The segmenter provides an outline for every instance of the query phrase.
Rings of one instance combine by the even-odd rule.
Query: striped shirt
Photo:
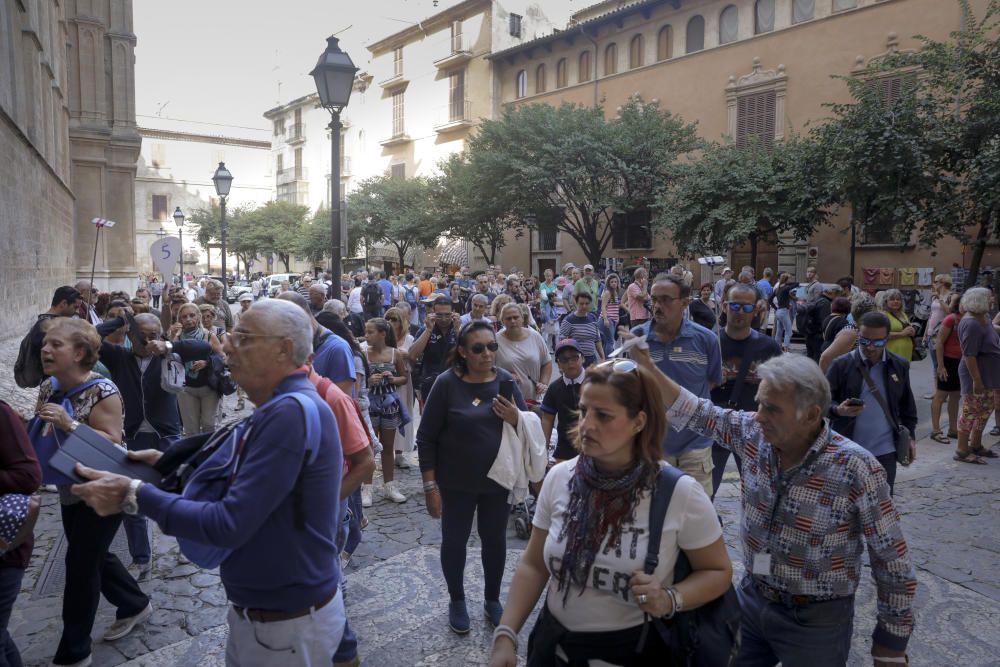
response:
[[[585,357],[597,357],[596,345],[600,343],[600,333],[597,316],[589,312],[584,318],[572,313],[564,317],[560,325],[560,339],[570,338],[575,339]]]
[[[682,388],[679,398],[667,409],[667,421],[710,437],[743,458],[741,532],[746,570],[752,572],[755,555],[770,553],[770,575],[752,575],[768,586],[791,595],[805,595],[820,601],[854,595],[863,569],[862,554],[866,542],[877,590],[877,625],[873,638],[876,643],[894,650],[904,650],[914,627],[913,610],[917,581],[883,469],[874,456],[855,443],[825,426],[802,463],[781,474],[773,447],[765,439],[754,413],[722,409]],[[785,491],[779,494],[779,479]]]

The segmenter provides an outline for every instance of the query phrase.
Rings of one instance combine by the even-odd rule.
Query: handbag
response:
[[[36,416],[29,421],[27,426],[28,434],[41,468],[43,484],[70,485],[78,481],[67,477],[49,465],[49,461],[58,450],[61,443],[55,426]],[[58,381],[53,376],[50,380],[53,391],[48,402],[60,404],[70,417],[75,417],[75,412],[69,398],[97,384],[108,381],[103,378],[94,378],[60,393]]]
[[[14,493],[0,495],[0,553],[6,553],[24,544],[33,534],[33,530],[38,518],[40,509],[40,501],[38,496]]]
[[[878,388],[873,381],[865,363],[862,360],[861,367],[862,375],[870,391],[880,406],[893,429],[895,436],[896,458],[898,463],[905,466],[910,465],[910,448],[911,438],[909,430],[904,425],[898,424],[893,417],[885,400]]]
[[[211,354],[208,360],[210,368],[210,372],[207,379],[208,386],[221,396],[227,396],[236,392],[237,386],[222,356],[218,354]]]
[[[184,484],[181,495],[185,499],[208,503],[222,500],[238,473],[244,459],[244,449],[253,427],[254,418],[264,413],[266,406],[285,398],[291,398],[298,402],[304,412],[305,428],[305,450],[301,469],[292,492],[296,529],[305,529],[302,475],[306,466],[314,461],[318,453],[319,414],[315,404],[308,396],[297,392],[278,395],[258,407],[254,413],[230,431],[225,439],[205,460],[200,463]],[[192,562],[202,568],[213,569],[220,566],[232,553],[233,548],[206,544],[187,538],[178,537],[177,541],[182,553]],[[216,444],[210,439],[206,446]]]
[[[642,641],[647,639],[648,626],[652,625],[670,647],[672,664],[685,667],[727,667],[733,664],[739,651],[741,640],[741,608],[735,590],[731,584],[723,595],[693,610],[676,612],[670,620],[645,616]],[[650,505],[649,538],[643,570],[647,574],[653,574],[659,562],[659,548],[665,516],[676,484],[685,474],[671,465],[660,468]],[[674,583],[685,580],[693,569],[684,551],[679,549],[674,569]]]

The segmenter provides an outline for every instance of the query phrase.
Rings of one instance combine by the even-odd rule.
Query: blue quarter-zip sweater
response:
[[[320,420],[317,458],[303,469],[305,448],[305,423],[301,406],[294,399],[278,400],[252,415],[253,424],[245,445],[243,464],[222,501],[212,502],[187,500],[146,483],[137,495],[140,512],[157,522],[164,533],[234,550],[220,567],[221,578],[231,603],[243,607],[285,611],[301,610],[317,603],[333,592],[340,579],[339,559],[335,539],[339,525],[339,501],[343,456],[335,417],[304,374],[295,373],[281,380],[273,395],[295,392],[306,394],[317,404]],[[295,529],[292,492],[301,469],[306,528]]]

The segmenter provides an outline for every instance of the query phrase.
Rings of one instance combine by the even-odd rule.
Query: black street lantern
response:
[[[180,266],[179,271],[181,282],[181,286],[186,288],[184,277],[184,268],[183,263],[184,259],[183,254],[183,226],[185,221],[185,217],[179,206],[177,206],[172,216],[177,226],[179,234],[180,246],[181,247],[179,259]]]
[[[218,167],[212,178],[216,192],[220,199],[221,214],[220,227],[221,272],[223,280],[224,298],[228,292],[229,287],[226,262],[226,200],[230,192],[233,179],[231,172],[227,169],[224,162],[220,162]]]
[[[340,146],[342,125],[340,119],[340,113],[348,103],[358,69],[347,54],[339,48],[337,37],[332,36],[327,39],[327,48],[321,55],[310,75],[314,78],[321,105],[331,113],[331,121],[328,127],[331,132],[331,171],[330,194],[331,228],[331,280],[336,289],[333,293],[335,297],[340,297],[342,271],[340,218],[341,214],[340,197]]]

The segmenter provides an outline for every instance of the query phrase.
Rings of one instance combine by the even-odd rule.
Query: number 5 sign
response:
[[[176,237],[165,237],[155,241],[150,247],[150,252],[153,264],[157,271],[166,276],[171,276],[180,257],[181,247],[180,240]]]

